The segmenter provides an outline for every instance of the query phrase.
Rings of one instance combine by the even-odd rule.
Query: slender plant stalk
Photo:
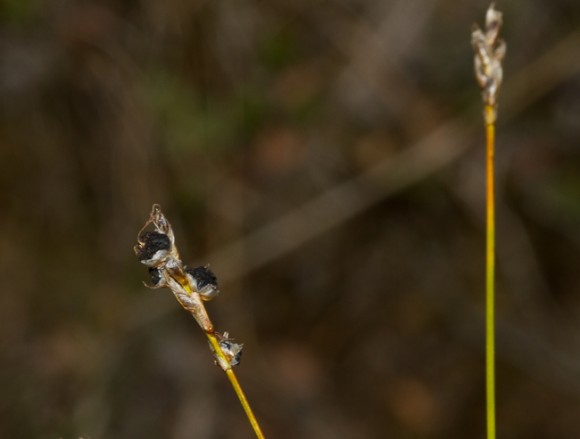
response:
[[[495,384],[495,318],[494,314],[495,306],[495,210],[494,175],[495,123],[486,123],[486,339],[486,402],[487,424],[487,439],[495,439],[496,435]],[[493,108],[486,104],[485,113],[493,112]]]
[[[227,366],[224,370],[245,412],[248,419],[258,439],[265,439],[264,435],[242,388],[232,367],[231,361],[228,359],[215,335],[216,334],[205,332],[212,348],[217,358],[218,364],[227,364]]]
[[[484,120],[486,135],[486,290],[485,294],[486,322],[485,340],[486,366],[486,407],[487,439],[496,439],[495,354],[495,187],[494,166],[495,144],[495,127],[497,116],[497,100],[503,76],[502,62],[506,51],[506,45],[498,36],[502,21],[502,14],[494,8],[493,2],[487,10],[484,32],[476,24],[471,34],[472,44],[475,52],[474,63],[476,79],[482,90],[482,96],[484,104]]]
[[[149,218],[138,235],[137,244],[134,249],[139,260],[149,268],[152,284],[147,286],[153,288],[168,287],[173,293],[177,300],[183,308],[191,313],[207,337],[217,365],[225,372],[239,400],[258,439],[265,438],[234,371],[232,367],[239,363],[243,345],[234,342],[226,332],[222,334],[215,331],[213,324],[208,315],[203,302],[214,298],[219,292],[215,275],[206,267],[191,268],[185,265],[181,260],[175,244],[175,238],[170,224],[163,214],[159,205],[154,205]],[[148,228],[153,228],[153,231],[147,231]]]
[[[241,387],[233,369],[227,369],[226,373],[236,393],[252,427],[258,439],[264,439],[264,436],[262,432],[259,424],[249,404]]]

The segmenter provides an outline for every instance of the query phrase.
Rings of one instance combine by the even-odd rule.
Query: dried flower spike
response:
[[[486,124],[490,124],[495,122],[497,114],[497,100],[503,76],[502,61],[506,52],[506,45],[504,41],[498,37],[499,31],[502,24],[502,13],[496,10],[493,3],[492,3],[486,13],[485,32],[481,30],[477,24],[474,24],[471,39],[472,45],[475,52],[474,61],[475,73],[476,79],[482,91],[483,102],[486,106],[485,117]]]
[[[222,334],[216,333],[216,337],[221,348],[227,359],[232,366],[236,366],[240,363],[242,354],[243,344],[235,343],[233,339],[229,337],[229,332],[225,332]],[[220,365],[221,368],[224,369],[225,365],[222,360],[218,355],[215,355],[216,364]],[[215,352],[213,347],[210,343],[211,350]]]
[[[153,288],[160,288],[166,286],[170,288],[181,305],[191,313],[205,332],[213,333],[214,329],[202,301],[209,300],[218,294],[217,280],[214,274],[206,267],[188,268],[181,260],[175,243],[175,239],[171,225],[163,214],[159,205],[153,205],[150,216],[138,235],[137,244],[134,248],[135,253],[140,262],[148,267],[152,284],[147,286]],[[153,227],[152,231],[146,229]]]
[[[211,300],[220,293],[217,285],[217,278],[209,268],[207,265],[194,268],[186,267],[185,270],[191,283],[201,296],[202,300]]]
[[[149,218],[138,234],[137,243],[134,248],[135,253],[140,262],[148,267],[151,283],[148,287],[153,288],[169,287],[182,307],[191,313],[206,335],[216,362],[226,374],[236,393],[256,435],[260,439],[265,438],[232,368],[240,363],[243,345],[233,341],[227,332],[221,334],[216,332],[204,306],[204,301],[210,300],[219,294],[216,275],[206,266],[191,268],[185,265],[180,259],[171,225],[163,214],[159,205],[154,204]]]

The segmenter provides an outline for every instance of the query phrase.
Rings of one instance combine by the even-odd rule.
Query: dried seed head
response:
[[[207,267],[200,267],[187,270],[179,256],[172,228],[169,222],[163,214],[159,205],[154,204],[148,219],[138,235],[137,244],[134,248],[135,253],[140,261],[149,268],[149,273],[151,280],[151,285],[145,285],[151,288],[169,287],[183,308],[190,312],[204,331],[210,333],[214,331],[213,326],[205,309],[202,300],[209,300],[218,294],[217,282],[215,276]]]
[[[237,366],[241,362],[241,358],[242,354],[243,344],[234,342],[234,339],[230,338],[228,332],[224,332],[223,334],[217,333],[215,334],[218,340],[219,345],[227,360],[230,366]],[[216,363],[224,370],[228,368],[228,364],[223,363],[223,361],[214,351],[214,355],[216,359]],[[212,349],[213,352],[213,346]]]
[[[169,223],[162,212],[159,204],[153,204],[152,209],[148,223],[152,223],[155,227],[157,231],[166,234],[170,237],[172,243],[174,242],[172,229]]]
[[[148,266],[155,266],[161,264],[165,258],[171,257],[179,260],[179,255],[175,246],[175,239],[171,226],[163,214],[159,205],[154,204],[148,220],[139,232],[137,240],[138,244],[133,249],[141,262]],[[153,225],[154,231],[146,231],[149,227]],[[158,250],[164,252],[157,255]]]
[[[135,247],[135,252],[139,260],[144,264],[150,267],[156,266],[162,263],[170,253],[171,249],[171,241],[167,235],[159,232],[147,232],[141,232],[138,238],[138,243]]]
[[[486,13],[486,36],[488,44],[492,46],[496,40],[502,23],[502,12],[495,10],[495,3],[492,3],[488,9]]]
[[[487,11],[486,16],[485,30],[483,32],[476,23],[474,24],[471,37],[471,42],[475,53],[474,60],[475,75],[478,83],[482,90],[482,95],[484,103],[494,109],[489,116],[486,115],[486,122],[491,123],[495,122],[497,110],[497,100],[503,76],[502,61],[506,52],[506,45],[504,41],[498,38],[499,33],[502,23],[502,13],[495,10],[493,2]]]
[[[236,366],[240,364],[242,354],[243,344],[239,344],[228,340],[219,342],[222,350],[230,362],[231,366]]]
[[[217,279],[213,272],[206,266],[202,266],[194,268],[186,267],[185,270],[192,285],[193,289],[199,293],[203,300],[211,300],[219,294],[219,290],[217,284]]]
[[[151,285],[145,285],[151,288],[159,288],[163,287],[167,285],[167,282],[166,282],[161,269],[154,267],[150,267],[148,270],[150,275],[151,281]]]

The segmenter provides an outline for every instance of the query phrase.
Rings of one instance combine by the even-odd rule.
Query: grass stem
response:
[[[495,388],[495,317],[494,313],[495,305],[495,211],[494,164],[495,142],[495,119],[490,115],[495,111],[491,105],[485,105],[486,149],[486,301],[486,374],[486,397],[487,439],[496,439]]]
[[[487,430],[487,439],[496,439],[495,366],[495,188],[494,165],[495,143],[495,127],[497,115],[497,100],[503,76],[502,61],[506,53],[507,47],[505,42],[498,37],[502,22],[502,13],[495,9],[493,2],[486,12],[485,26],[483,30],[476,24],[472,28],[471,40],[474,51],[474,59],[475,77],[482,91],[482,96],[484,104],[484,120],[486,136],[486,250],[485,327],[486,412]]]
[[[233,369],[227,357],[224,353],[219,343],[214,334],[206,332],[207,337],[215,353],[220,365],[226,365],[224,370],[235,392],[239,399],[249,421],[258,439],[265,439],[258,422],[249,403]]]

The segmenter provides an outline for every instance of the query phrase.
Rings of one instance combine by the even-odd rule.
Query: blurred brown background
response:
[[[223,293],[208,307],[216,325],[246,344],[239,377],[269,438],[482,438],[484,434],[484,223],[483,135],[480,96],[473,77],[470,31],[473,21],[483,22],[487,2],[401,0],[189,1],[185,0],[101,2],[3,0],[0,9],[0,279],[0,438],[252,438],[252,432],[223,373],[214,366],[204,336],[167,290],[145,290],[146,271],[134,258],[131,246],[154,201],[160,203],[175,229],[181,253],[192,264],[212,263]],[[504,13],[504,36],[508,43],[498,125],[498,431],[501,438],[580,438],[580,6],[576,0],[517,0],[497,4]]]

